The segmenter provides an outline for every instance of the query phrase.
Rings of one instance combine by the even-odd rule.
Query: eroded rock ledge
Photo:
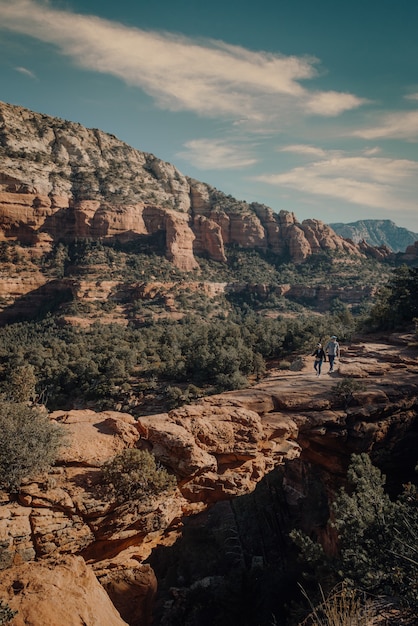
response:
[[[215,503],[252,492],[259,481],[276,467],[300,457],[334,474],[343,474],[351,453],[396,446],[400,439],[412,436],[418,408],[418,369],[417,350],[402,344],[377,343],[360,343],[344,348],[337,373],[316,378],[309,358],[301,372],[271,371],[269,377],[252,388],[202,399],[199,403],[161,414],[134,419],[131,415],[110,411],[99,413],[87,410],[57,411],[50,416],[67,430],[71,444],[63,452],[56,466],[48,475],[24,485],[17,501],[10,501],[4,493],[0,508],[0,596],[20,612],[13,622],[18,626],[28,619],[35,625],[56,624],[56,599],[47,589],[60,581],[67,591],[60,598],[61,623],[109,626],[126,623],[133,625],[149,625],[156,582],[152,569],[143,563],[156,546],[173,544],[181,534],[182,519],[206,509]],[[101,465],[125,447],[147,447],[178,478],[178,487],[174,493],[146,502],[136,502],[119,505],[107,499],[102,482]],[[355,393],[346,407],[336,405],[332,388],[343,375],[358,378],[365,382],[365,390]],[[100,597],[102,612],[91,610]],[[42,610],[35,616],[32,607],[38,603]]]

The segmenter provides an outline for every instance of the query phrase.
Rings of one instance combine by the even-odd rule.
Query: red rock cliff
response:
[[[131,147],[111,135],[96,129],[87,129],[80,125],[0,102],[0,239],[14,239],[26,245],[39,246],[59,240],[72,240],[76,238],[129,239],[161,231],[165,233],[166,256],[176,266],[188,272],[198,267],[195,255],[204,253],[218,261],[226,261],[225,245],[236,244],[244,248],[269,249],[280,255],[286,255],[296,262],[302,262],[310,255],[325,249],[357,255],[365,254],[360,246],[335,234],[330,227],[317,220],[306,220],[299,224],[293,213],[282,211],[278,214],[263,205],[238,201],[203,183],[187,178],[172,165]]]

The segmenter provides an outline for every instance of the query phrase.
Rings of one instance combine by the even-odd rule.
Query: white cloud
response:
[[[412,93],[405,96],[405,98],[409,100],[418,101],[418,92],[414,93]]]
[[[363,156],[331,158],[295,168],[287,172],[271,175],[265,175],[257,177],[258,181],[281,187],[285,187],[297,190],[307,194],[331,197],[364,206],[388,209],[401,208],[415,212],[417,208],[418,182],[418,162],[405,159],[369,158]]]
[[[222,140],[199,139],[188,141],[185,145],[186,150],[179,152],[177,155],[197,168],[202,170],[211,169],[234,169],[243,168],[254,164],[258,161],[251,156],[240,146],[230,145]]]
[[[386,138],[397,139],[405,139],[410,141],[414,141],[418,140],[418,111],[400,111],[402,112],[391,113],[381,116],[379,123],[375,126],[354,131],[353,136],[369,139],[382,139]]]
[[[344,157],[347,153],[341,150],[328,150],[315,146],[303,144],[290,144],[278,148],[278,152],[287,152],[297,154],[302,156],[328,159],[340,157]],[[366,148],[360,153],[365,156],[372,156],[381,152],[381,148],[377,147],[370,148]]]
[[[16,71],[29,77],[33,79],[37,79],[36,75],[31,71],[24,67],[19,67],[21,66],[13,68],[16,70]]]
[[[293,144],[285,146],[279,148],[279,152],[287,152],[301,155],[321,157],[325,157],[327,154],[327,152],[321,148],[318,148],[314,146],[302,144]]]
[[[327,92],[317,92],[312,94],[307,98],[306,107],[307,112],[318,115],[325,116],[336,116],[347,110],[358,108],[360,106],[369,102],[368,100],[360,98],[351,94],[332,91]]]
[[[0,3],[0,27],[33,37],[43,42],[55,45],[61,53],[83,68],[116,76],[127,83],[139,87],[155,99],[160,107],[171,110],[186,110],[208,116],[220,115],[258,121],[283,118],[283,113],[296,110],[310,114],[332,116],[358,107],[366,101],[353,95],[335,92],[311,92],[302,85],[300,81],[315,78],[318,61],[311,57],[300,57],[252,51],[215,40],[196,40],[168,33],[154,32],[126,26],[93,16],[76,14],[51,8],[50,3],[31,0],[6,0]]]

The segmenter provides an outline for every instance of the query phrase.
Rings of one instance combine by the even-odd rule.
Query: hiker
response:
[[[318,377],[321,373],[322,363],[326,361],[326,355],[321,343],[318,343],[316,348],[312,354],[313,355],[310,355],[315,357],[314,362],[314,368]]]
[[[333,372],[335,359],[340,356],[340,348],[335,335],[332,335],[325,349],[325,351],[328,357],[329,365],[329,373]]]

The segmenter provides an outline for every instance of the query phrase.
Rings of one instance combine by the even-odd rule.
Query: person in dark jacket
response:
[[[316,348],[314,352],[310,355],[315,357],[314,362],[314,368],[318,377],[321,373],[322,363],[326,361],[326,355],[321,343],[318,343]]]

